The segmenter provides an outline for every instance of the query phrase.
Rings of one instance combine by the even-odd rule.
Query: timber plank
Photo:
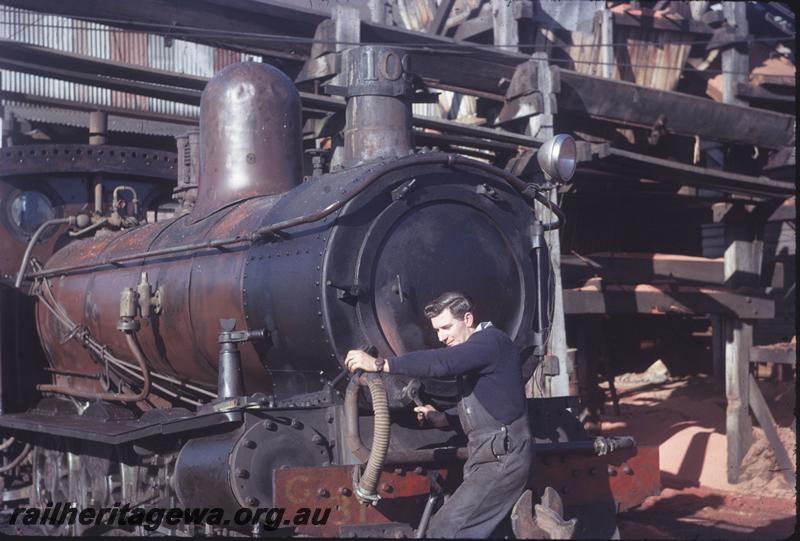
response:
[[[763,430],[771,446],[781,473],[790,486],[794,487],[796,482],[795,471],[785,448],[779,437],[776,428],[776,424],[767,404],[752,374],[749,374],[749,404],[759,424]]]
[[[774,317],[774,301],[770,298],[743,294],[724,289],[686,286],[671,287],[641,284],[598,287],[594,286],[564,289],[564,305],[566,314],[639,314],[662,315],[670,314],[689,315],[719,314],[731,317],[753,319],[770,319]]]

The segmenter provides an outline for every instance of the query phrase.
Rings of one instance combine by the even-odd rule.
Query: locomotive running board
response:
[[[242,422],[243,414],[238,411],[227,411],[183,415],[179,417],[155,419],[149,422],[145,418],[121,420],[106,420],[88,419],[74,415],[50,415],[32,412],[0,415],[0,427],[37,433],[67,437],[113,445],[125,444],[151,436],[172,434],[231,423]]]

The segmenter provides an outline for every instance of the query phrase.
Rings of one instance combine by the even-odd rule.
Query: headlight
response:
[[[540,148],[537,153],[537,160],[542,170],[548,179],[563,182],[569,182],[574,174],[577,163],[577,149],[575,141],[571,136],[564,134],[560,134],[545,142]]]
[[[17,193],[9,202],[6,209],[7,215],[10,219],[12,230],[21,235],[26,237],[32,235],[43,222],[55,218],[55,210],[53,205],[49,198],[40,192],[36,191],[23,191]]]

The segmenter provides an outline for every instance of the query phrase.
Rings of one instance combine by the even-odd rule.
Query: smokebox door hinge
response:
[[[404,183],[400,186],[392,191],[391,194],[392,201],[395,202],[403,198],[415,187],[416,183],[416,178]]]
[[[358,300],[358,297],[361,293],[360,287],[356,284],[350,285],[338,285],[329,280],[328,279],[326,285],[337,290],[336,294],[338,299],[352,304]]]

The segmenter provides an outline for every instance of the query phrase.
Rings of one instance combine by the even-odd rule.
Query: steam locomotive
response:
[[[341,364],[348,349],[363,348],[387,356],[439,345],[421,307],[444,290],[464,290],[474,298],[480,316],[506,331],[523,353],[525,376],[530,378],[544,355],[553,289],[545,231],[557,228],[564,217],[540,188],[484,162],[437,151],[415,152],[411,124],[412,84],[407,58],[399,49],[362,46],[344,52],[341,84],[329,86],[348,100],[343,143],[330,170],[303,177],[300,98],[291,80],[269,64],[243,63],[226,67],[211,80],[202,95],[199,138],[199,159],[197,177],[178,184],[173,218],[158,219],[179,162],[173,154],[99,145],[10,147],[0,154],[3,236],[1,303],[3,502],[42,508],[61,502],[95,510],[123,502],[148,508],[214,508],[233,515],[242,510],[328,508],[328,521],[158,524],[161,533],[260,536],[268,533],[334,536],[420,536],[440,499],[458,486],[465,454],[463,436],[455,430],[420,427],[410,407],[422,401],[446,408],[458,399],[454,381],[346,373]],[[516,505],[508,527],[519,537],[613,536],[615,512],[637,505],[658,488],[658,457],[655,449],[637,448],[632,441],[589,437],[571,412],[572,397],[529,399],[537,456],[530,491]],[[560,135],[539,148],[538,160],[547,179],[566,182],[575,170],[575,143]],[[44,155],[60,164],[52,178],[40,175]],[[66,525],[71,534],[104,532],[103,527]],[[556,218],[543,223],[539,211],[546,206]],[[141,524],[125,531],[145,534]]]

